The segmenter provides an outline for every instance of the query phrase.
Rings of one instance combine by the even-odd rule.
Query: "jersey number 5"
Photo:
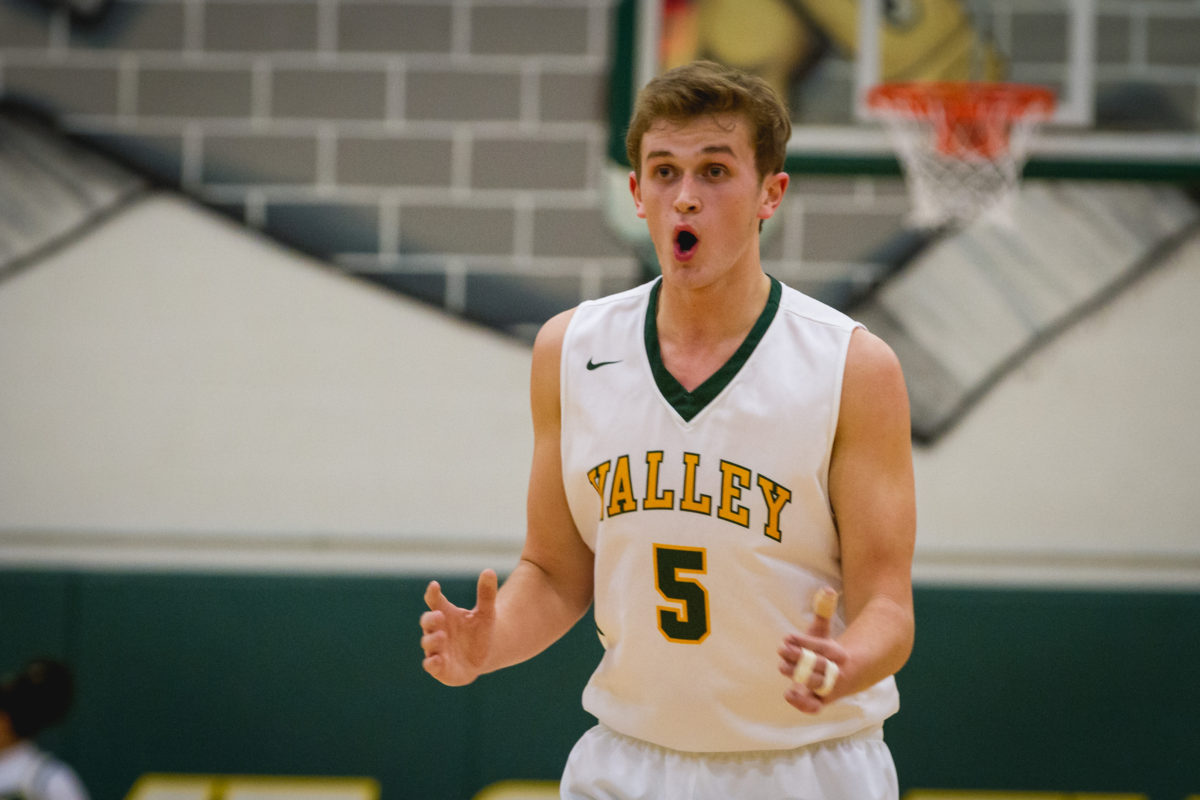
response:
[[[706,550],[702,548],[669,547],[655,544],[654,551],[656,589],[663,598],[675,604],[670,606],[657,606],[658,626],[664,637],[673,642],[696,644],[702,642],[709,633],[708,592],[700,582],[683,574],[697,574],[702,575],[706,573]]]

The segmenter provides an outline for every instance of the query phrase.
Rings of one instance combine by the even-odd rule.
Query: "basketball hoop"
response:
[[[979,217],[1011,223],[1011,208],[1029,152],[1030,142],[1039,125],[1055,110],[1055,95],[1047,88],[1022,84],[985,82],[914,82],[878,85],[870,90],[866,99],[868,107],[887,124],[899,155],[913,201],[912,224],[926,228],[963,224]]]

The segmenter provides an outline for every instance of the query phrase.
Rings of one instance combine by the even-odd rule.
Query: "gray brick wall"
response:
[[[135,113],[140,118],[170,118],[172,122],[189,118],[219,118],[246,119],[252,114],[253,79],[250,72],[242,68],[218,65],[197,67],[184,65],[156,66],[146,65],[139,68],[136,78]]]
[[[76,47],[120,49],[139,52],[178,52],[184,48],[185,12],[183,4],[177,2],[148,4],[132,2],[128,0],[116,0],[106,12],[103,24],[97,25],[75,26],[70,33],[71,44]]]
[[[524,334],[558,308],[644,278],[635,249],[614,232],[606,156],[609,133],[607,99],[616,0],[115,0],[101,20],[86,25],[37,0],[0,0],[0,93],[52,111],[66,128],[251,225],[373,280]],[[799,176],[782,214],[769,224],[764,253],[769,271],[819,296],[842,296],[879,275],[877,253],[900,229],[909,205],[899,178]],[[1200,8],[1194,0],[1098,0],[1100,88],[1120,86],[1131,74],[1155,84],[1184,125],[1196,126],[1198,89],[1195,43],[1200,36]],[[1013,77],[1052,82],[1062,72],[1061,21],[1036,0],[999,0],[1007,9],[1004,45],[1022,60]],[[805,112],[820,120],[820,99]]]
[[[522,77],[518,67],[500,66],[494,69],[475,67],[462,68],[447,65],[443,68],[414,67],[405,73],[405,114],[409,119],[460,122],[518,121],[521,115]]]
[[[115,114],[119,106],[119,78],[117,65],[112,63],[56,63],[47,61],[40,63],[19,63],[6,65],[3,71],[4,85],[18,92],[33,104],[51,112],[69,109],[75,114],[108,115]]]
[[[1194,67],[1197,60],[1197,50],[1200,39],[1200,17],[1183,13],[1176,16],[1156,16],[1147,20],[1147,46],[1146,51],[1151,64]]]
[[[380,282],[513,329],[528,330],[544,312],[520,296],[537,291],[566,304],[640,278],[640,267],[631,250],[604,224],[602,180],[612,0],[115,0],[99,23],[81,24],[35,0],[0,0],[0,91],[54,113],[68,131],[88,138],[134,165],[273,236]],[[489,296],[508,297],[508,309],[484,308]],[[497,293],[496,280],[511,287]]]
[[[339,137],[337,153],[337,181],[338,185],[388,188],[399,186],[448,188],[451,184],[454,147],[452,140],[427,136],[382,133],[378,135],[368,136],[350,134]]]
[[[348,0],[339,4],[337,20],[337,47],[340,52],[370,52],[388,54],[448,53],[452,48],[453,10],[449,4],[390,4],[359,0]]]
[[[38,8],[14,3],[0,3],[0,47],[45,48],[50,44],[50,29],[47,23],[47,14]]]
[[[534,5],[482,5],[472,9],[470,35],[471,51],[479,54],[536,56],[555,55],[571,56],[588,51],[590,11],[587,5],[564,3],[558,4],[543,3]]]
[[[216,53],[229,52],[258,54],[269,53],[310,53],[317,49],[320,23],[319,4],[315,2],[286,2],[243,0],[204,0],[203,49]]]

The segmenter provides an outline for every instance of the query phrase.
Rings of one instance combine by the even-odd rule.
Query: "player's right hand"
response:
[[[837,593],[829,586],[821,588],[814,597],[812,619],[805,632],[788,634],[778,652],[781,659],[778,670],[794,680],[785,693],[787,702],[802,712],[814,714],[838,696],[837,685],[840,674],[848,659],[846,651],[832,636],[832,618],[837,608]],[[810,659],[802,682],[795,682],[797,666],[806,650]],[[818,691],[832,666],[834,670],[828,689],[823,694]]]
[[[490,647],[495,617],[495,603],[498,590],[498,578],[493,570],[487,569],[478,578],[476,607],[468,610],[454,605],[443,595],[439,584],[433,580],[427,587],[424,598],[429,610],[422,614],[420,623],[423,633],[420,643],[424,652],[423,668],[434,678],[446,685],[459,686],[471,683],[484,671],[484,665]]]

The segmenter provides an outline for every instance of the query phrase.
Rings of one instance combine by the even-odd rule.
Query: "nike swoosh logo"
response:
[[[586,368],[590,371],[608,365],[618,363],[622,360],[617,360],[594,362],[589,358]]]

